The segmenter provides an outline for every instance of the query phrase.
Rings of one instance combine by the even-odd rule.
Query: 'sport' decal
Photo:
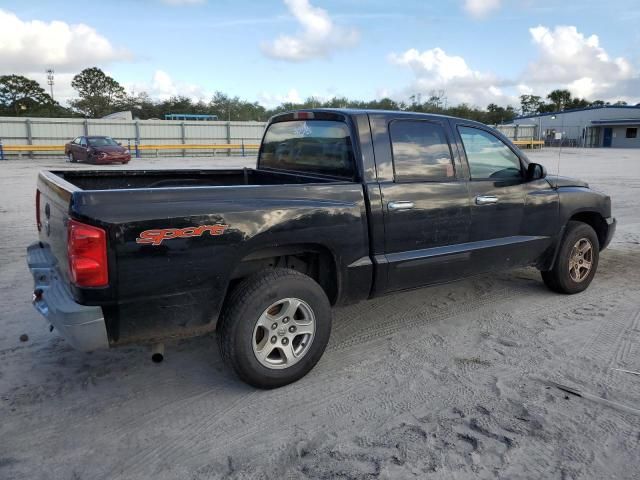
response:
[[[195,227],[188,227],[180,229],[160,229],[148,230],[141,232],[138,238],[136,238],[136,244],[142,244],[159,245],[164,241],[179,238],[201,237],[206,231],[212,236],[218,236],[223,234],[228,227],[226,224],[217,224],[215,225],[206,225]]]

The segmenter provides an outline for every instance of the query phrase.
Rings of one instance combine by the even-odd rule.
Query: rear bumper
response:
[[[606,222],[608,227],[607,230],[607,234],[605,240],[605,241],[601,247],[601,251],[608,247],[611,241],[616,230],[617,222],[615,218],[614,217],[610,217],[605,219]]]
[[[101,307],[80,305],[74,301],[69,288],[56,267],[57,263],[48,246],[43,246],[40,242],[36,242],[27,247],[27,263],[34,279],[34,287],[33,304],[37,311],[44,316],[73,347],[79,350],[88,351],[110,347],[103,313]]]

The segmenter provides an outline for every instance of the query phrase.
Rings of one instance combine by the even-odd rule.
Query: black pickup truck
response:
[[[609,244],[615,229],[609,197],[574,179],[547,177],[543,166],[531,162],[499,132],[482,124],[458,118],[403,112],[317,109],[273,116],[266,129],[255,169],[131,171],[42,171],[37,184],[36,210],[39,241],[28,247],[28,263],[35,280],[33,304],[74,347],[84,350],[144,342],[160,347],[166,339],[195,336],[216,330],[223,357],[246,383],[265,388],[281,386],[303,377],[319,360],[330,336],[332,306],[514,267],[535,266],[550,289],[567,294],[583,291],[595,276],[600,251]]]

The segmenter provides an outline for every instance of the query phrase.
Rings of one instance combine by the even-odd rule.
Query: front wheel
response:
[[[572,294],[584,291],[590,284],[595,276],[599,259],[599,240],[592,227],[582,222],[570,221],[567,226],[566,232],[560,246],[554,266],[551,270],[541,272],[543,280],[550,289],[559,293]]]
[[[76,161],[75,157],[74,157],[73,153],[69,153],[68,156],[68,161],[71,163],[75,163]]]
[[[260,388],[273,388],[283,386],[296,381],[308,373],[321,358],[329,339],[332,319],[330,303],[324,291],[313,279],[296,271],[285,269],[268,269],[257,273],[241,282],[232,293],[218,325],[218,340],[222,357],[245,382]]]

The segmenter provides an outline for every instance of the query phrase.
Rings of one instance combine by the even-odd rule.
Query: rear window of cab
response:
[[[331,120],[312,120],[296,120],[273,123],[267,128],[260,150],[258,163],[260,167],[301,172],[346,178],[354,178],[355,168],[354,156],[349,127],[344,122]]]

